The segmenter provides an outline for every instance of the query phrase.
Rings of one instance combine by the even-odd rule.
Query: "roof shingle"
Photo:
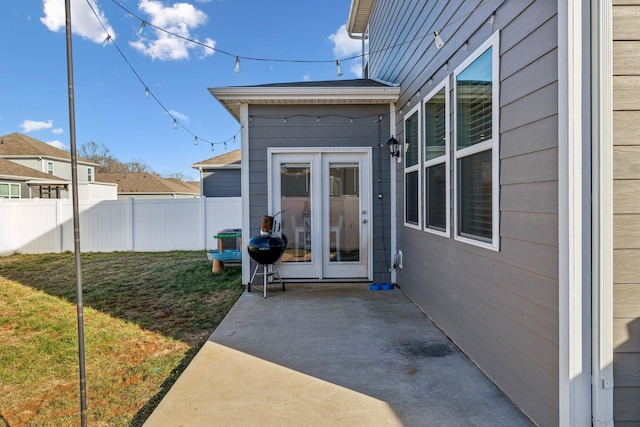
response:
[[[41,156],[67,160],[71,161],[71,153],[57,148],[51,145],[19,133],[13,133],[4,136],[0,136],[0,157],[37,156]],[[82,158],[78,157],[78,162],[95,165],[94,163]]]

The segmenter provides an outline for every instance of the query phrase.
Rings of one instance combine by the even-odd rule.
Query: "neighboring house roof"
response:
[[[239,169],[241,166],[241,149],[237,149],[208,159],[207,159],[191,165],[192,168],[201,169],[218,169],[222,168],[227,169]]]
[[[71,161],[71,153],[57,148],[49,144],[40,141],[22,134],[14,133],[9,135],[0,136],[0,157],[9,158],[42,157]],[[85,159],[78,157],[77,160],[80,163],[97,166],[97,164]]]
[[[172,181],[177,187],[180,186],[186,190],[188,192],[194,193],[195,194],[199,194],[200,192],[200,182],[198,181],[185,182],[180,180],[176,178],[167,178],[168,181]]]
[[[200,195],[199,183],[196,182],[197,188],[191,183],[185,183],[175,179],[165,179],[153,174],[142,172],[131,172],[127,173],[100,173],[96,174],[96,179],[103,182],[109,182],[118,184],[118,194],[189,194]]]
[[[288,83],[281,83],[252,86],[244,86],[209,88],[209,92],[240,122],[240,104],[287,105],[315,104],[334,105],[347,104],[351,105],[362,104],[385,104],[396,102],[400,94],[399,86],[368,79],[355,79],[351,80],[340,80]]]
[[[60,181],[69,182],[62,178],[42,172],[37,170],[11,161],[6,159],[0,158],[0,178],[3,177],[27,181],[28,180],[33,180],[53,182],[62,182]]]

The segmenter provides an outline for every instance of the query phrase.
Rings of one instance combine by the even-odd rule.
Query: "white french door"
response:
[[[282,232],[287,238],[287,247],[278,267],[281,277],[291,279],[369,279],[371,253],[369,239],[371,231],[370,216],[370,152],[357,151],[323,152],[313,151],[288,153],[270,151],[270,212],[280,212],[276,220],[282,224]]]

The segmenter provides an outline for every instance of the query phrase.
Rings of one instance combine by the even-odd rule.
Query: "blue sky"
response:
[[[344,25],[348,17],[350,0],[325,0],[321,2],[298,0],[72,0],[73,60],[77,147],[90,141],[106,145],[120,161],[143,161],[160,174],[181,173],[197,180],[198,175],[191,164],[225,152],[223,144],[216,144],[213,152],[209,141],[218,143],[234,137],[240,126],[208,92],[209,87],[317,80],[347,79],[359,77],[360,63],[356,60],[342,61],[344,75],[337,78],[335,62],[313,63],[241,60],[239,73],[234,73],[235,58],[201,45],[206,45],[238,56],[271,59],[330,61],[360,54],[360,42],[346,37]],[[64,0],[2,1],[0,8],[0,100],[0,135],[17,132],[68,150],[70,143]],[[200,43],[193,43],[166,34],[148,25],[139,36],[141,20]],[[227,150],[239,148],[239,135],[227,143]],[[103,46],[108,33],[115,42]],[[178,129],[174,129],[173,118],[178,119]],[[145,98],[145,85],[152,95]],[[197,146],[193,134],[199,137]]]

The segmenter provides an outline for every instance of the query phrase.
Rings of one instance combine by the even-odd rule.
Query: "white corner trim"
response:
[[[241,208],[242,212],[242,234],[244,242],[248,242],[251,231],[250,228],[250,204],[249,181],[249,123],[248,104],[242,104],[240,110],[241,138],[241,196],[242,204]],[[242,248],[243,252],[242,261],[242,283],[245,284],[249,282],[250,278],[250,260]]]
[[[592,133],[593,137],[592,150],[593,163],[592,168],[592,264],[593,268],[592,283],[592,426],[613,426],[613,253],[613,65],[612,0],[591,0],[593,14],[592,23],[592,92],[593,96],[592,117]]]
[[[390,237],[391,241],[390,250],[390,259],[391,273],[390,277],[391,283],[397,283],[397,271],[394,265],[395,256],[397,249],[397,191],[396,187],[397,183],[397,164],[394,157],[390,156],[390,208],[391,206],[390,215]],[[389,126],[390,133],[389,137],[396,136],[396,104],[391,102],[389,106],[390,110]]]
[[[584,207],[584,192],[590,190],[590,184],[585,184],[583,165],[583,144],[591,138],[583,129],[590,118],[589,108],[585,105],[589,100],[588,94],[589,86],[584,84],[589,75],[589,65],[585,64],[584,37],[589,37],[589,9],[584,7],[582,0],[569,0],[558,3],[558,188],[559,280],[559,413],[558,424],[562,426],[578,426],[591,425],[591,385],[590,316],[588,287],[590,262],[584,263],[585,244],[590,244],[584,235],[584,219],[590,220],[590,210]]]

